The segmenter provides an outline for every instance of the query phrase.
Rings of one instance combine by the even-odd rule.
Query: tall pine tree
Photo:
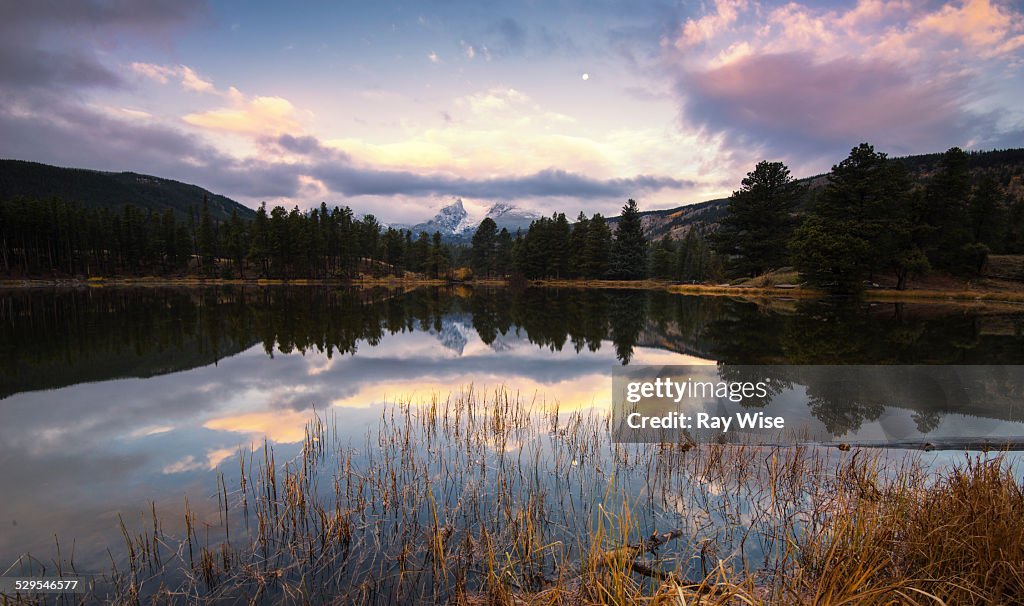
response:
[[[788,246],[795,224],[794,214],[804,190],[792,177],[789,170],[782,162],[761,161],[741,182],[741,188],[729,197],[726,217],[722,220],[720,229],[713,235],[712,242],[716,252],[725,257],[730,273],[739,276],[756,276],[788,264]]]
[[[639,209],[635,200],[630,199],[623,207],[619,222],[614,235],[614,240],[610,256],[609,276],[614,279],[627,280],[637,280],[645,278],[647,262],[647,243],[644,237]]]

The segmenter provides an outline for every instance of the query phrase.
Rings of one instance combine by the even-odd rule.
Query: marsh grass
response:
[[[1024,598],[1024,495],[1004,458],[985,455],[934,474],[915,460],[866,451],[838,452],[809,446],[769,447],[748,445],[620,444],[611,443],[607,416],[587,411],[568,412],[503,390],[482,394],[470,388],[443,399],[386,406],[376,427],[354,442],[341,439],[332,416],[319,414],[308,423],[298,456],[280,462],[272,444],[239,451],[237,479],[216,476],[216,515],[199,516],[186,500],[181,533],[168,532],[154,504],[142,523],[120,521],[124,555],[76,601],[124,604],[232,603],[445,603],[469,605],[574,604],[955,604],[1020,603]],[[74,563],[58,554],[53,562],[63,574],[75,574]],[[43,566],[38,560],[24,560],[22,569]],[[3,604],[43,602],[8,599]]]

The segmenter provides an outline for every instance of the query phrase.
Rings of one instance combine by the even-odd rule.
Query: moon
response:
[[[582,76],[582,80],[586,81],[590,79],[589,73],[583,73]]]

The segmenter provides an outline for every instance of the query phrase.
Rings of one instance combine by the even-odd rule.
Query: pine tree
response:
[[[244,267],[244,263],[246,252],[246,242],[245,223],[239,216],[236,210],[232,208],[232,213],[228,225],[226,243],[227,251],[233,263],[236,272],[241,278],[245,278]]]
[[[991,249],[997,250],[1002,248],[1005,229],[1006,213],[1001,204],[1002,195],[997,181],[991,174],[986,173],[978,179],[970,199],[971,234],[974,241],[985,245]]]
[[[580,211],[580,213],[576,218],[576,222],[572,227],[572,235],[569,236],[569,276],[576,278],[582,278],[584,275],[584,268],[587,263],[587,239],[589,238],[590,224],[590,219]]]
[[[426,232],[421,232],[413,245],[412,264],[410,267],[411,271],[422,273],[431,271],[429,266],[431,247],[429,234]]]
[[[734,192],[729,199],[726,215],[717,233],[713,234],[712,243],[716,251],[727,259],[730,274],[753,277],[788,264],[788,245],[795,224],[794,213],[804,190],[791,176],[789,170],[783,163],[762,161],[742,180],[740,190]]]
[[[429,262],[431,277],[439,279],[446,277],[450,268],[450,264],[448,254],[443,244],[440,232],[434,232],[432,240],[432,244],[429,255],[430,262]]]
[[[711,278],[714,274],[712,266],[713,260],[711,251],[705,239],[696,228],[691,227],[682,243],[678,247],[676,261],[677,280],[688,282],[702,282]]]
[[[592,216],[589,223],[586,245],[586,253],[584,257],[582,270],[584,277],[598,279],[605,278],[609,271],[609,260],[612,243],[612,233],[604,218],[599,212]]]
[[[635,200],[631,199],[623,206],[621,217],[614,235],[614,242],[611,250],[609,275],[614,279],[627,280],[637,280],[645,278],[647,261],[647,243],[644,237],[641,222],[639,209]]]
[[[674,243],[671,235],[667,235],[659,241],[651,246],[650,273],[651,277],[656,279],[669,280],[673,278],[675,273],[674,269],[676,252]]]
[[[199,256],[200,264],[200,270],[208,274],[213,271],[214,261],[216,254],[216,246],[213,222],[210,214],[208,198],[204,193],[197,239],[197,252]]]
[[[570,261],[570,247],[571,229],[564,213],[557,213],[549,227],[547,242],[548,258],[547,275],[557,278],[568,277]]]
[[[828,289],[847,292],[861,290],[863,281],[883,269],[894,269],[901,289],[910,274],[923,272],[928,268],[918,244],[909,180],[902,164],[890,161],[884,153],[876,152],[871,145],[864,143],[853,149],[847,158],[832,168],[827,186],[794,234],[792,249],[800,272],[809,283]]]
[[[937,172],[930,178],[925,188],[926,219],[932,228],[926,251],[933,266],[946,270],[961,271],[974,263],[970,253],[965,247],[972,243],[971,225],[969,207],[971,188],[968,155],[957,146],[945,151],[940,161]]]
[[[506,228],[502,228],[498,235],[495,250],[495,273],[500,277],[505,277],[511,272],[512,266],[513,244],[512,237]]]
[[[471,240],[471,265],[474,276],[485,277],[494,275],[496,267],[495,261],[497,238],[497,226],[493,219],[486,217],[478,227]]]

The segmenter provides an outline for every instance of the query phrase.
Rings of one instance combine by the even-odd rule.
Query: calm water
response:
[[[131,524],[153,505],[176,519],[186,496],[198,511],[216,511],[215,473],[238,474],[237,452],[268,440],[285,458],[294,454],[313,411],[331,411],[339,433],[357,442],[379,425],[383,403],[427,398],[461,389],[491,390],[503,384],[527,399],[558,403],[561,412],[609,406],[612,367],[623,364],[688,364],[708,362],[735,364],[1024,364],[1024,308],[1007,306],[981,308],[932,304],[777,302],[769,306],[720,298],[683,297],[654,292],[487,289],[352,290],[311,287],[193,289],[142,288],[0,291],[0,572],[27,552],[46,560],[56,551],[55,534],[65,556],[74,544],[76,564],[82,570],[103,570],[123,547],[117,514]],[[912,409],[836,400],[806,413],[834,436],[918,435],[971,426],[983,435],[997,425],[1023,436],[1022,406]]]

